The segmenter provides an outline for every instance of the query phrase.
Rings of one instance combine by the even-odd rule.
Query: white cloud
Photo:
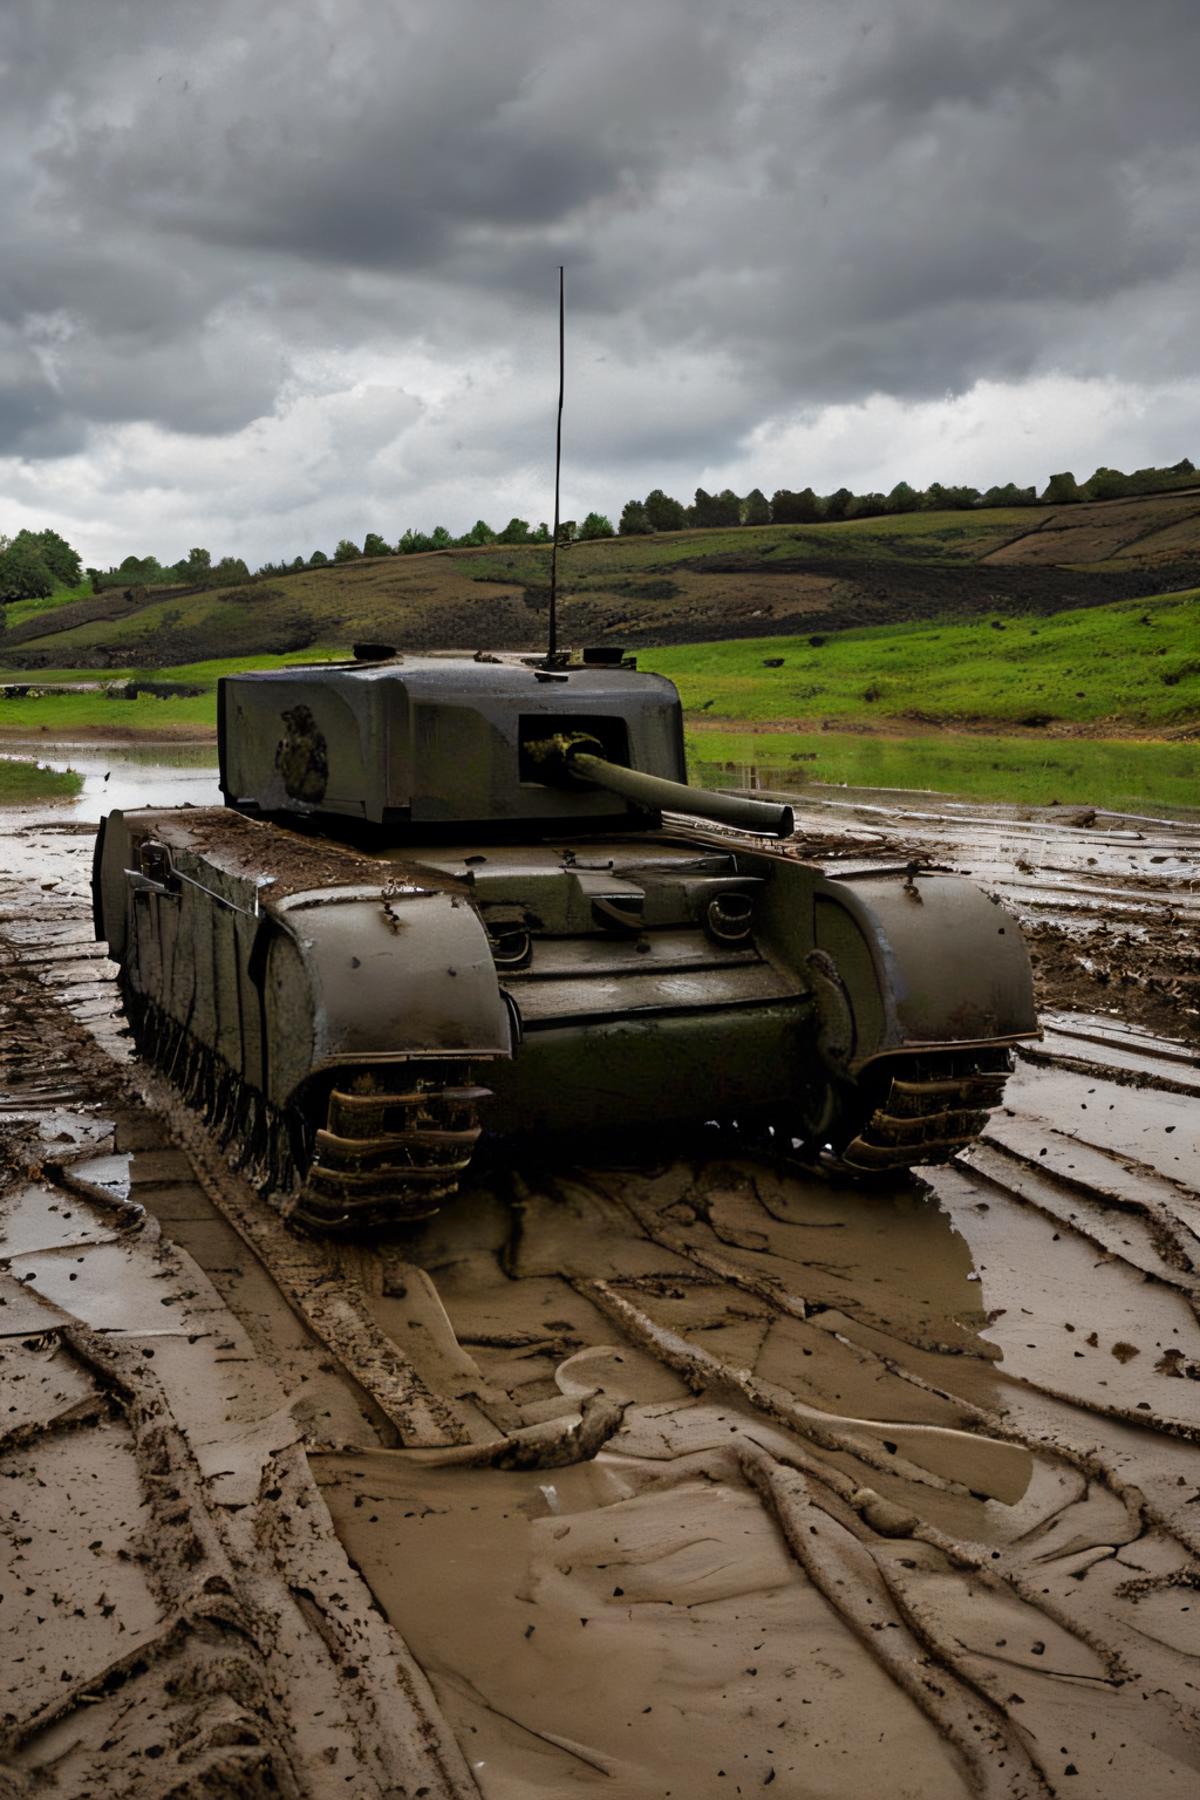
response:
[[[250,9],[239,0],[89,1],[87,31],[70,32],[41,0],[10,0],[0,12],[0,65],[21,73],[0,118],[0,527],[53,523],[94,561],[203,543],[262,561],[374,529],[546,516],[550,508],[556,264],[568,267],[571,352],[563,510],[610,512],[650,487],[890,487],[895,480],[1041,483],[1053,468],[1170,461],[1200,450],[1194,299],[1200,282],[1200,42],[1189,1],[904,0],[864,14],[826,0],[780,8],[775,0],[614,0],[600,13],[585,0],[268,0]]]
[[[980,381],[965,393],[931,401],[906,402],[878,393],[861,402],[806,410],[802,415],[769,420],[750,433],[741,455],[709,468],[705,486],[728,485],[742,493],[752,486],[814,487],[822,493],[843,485],[855,492],[886,491],[903,479],[920,488],[934,481],[985,488],[1010,482],[1042,488],[1050,473],[1070,468],[1081,481],[1105,461],[1126,468],[1169,465],[1195,448],[1200,417],[1200,378],[1151,386],[1050,374],[1015,384]]]
[[[86,562],[104,566],[132,551],[172,560],[196,542],[258,562],[303,554],[376,529],[393,542],[408,525],[465,531],[480,515],[499,528],[512,516],[547,520],[552,506],[553,394],[549,379],[533,392],[512,368],[439,371],[418,358],[404,387],[385,383],[386,365],[372,357],[360,380],[324,361],[315,392],[293,383],[275,414],[225,436],[182,435],[139,423],[96,431],[87,454],[48,462],[0,461],[0,527],[52,525],[80,548]],[[1064,467],[1085,478],[1116,444],[1123,468],[1171,463],[1195,447],[1200,380],[1150,387],[1049,375],[1020,384],[981,382],[962,395],[914,403],[879,394],[855,404],[812,408],[754,426],[727,458],[692,458],[690,429],[722,401],[705,399],[700,370],[684,362],[659,373],[658,396],[669,417],[639,422],[640,444],[622,423],[636,396],[637,370],[598,362],[586,371],[567,416],[562,515],[579,518],[594,507],[617,521],[623,503],[659,484],[687,501],[697,485],[746,493],[752,486],[887,491],[898,481],[1037,484]]]

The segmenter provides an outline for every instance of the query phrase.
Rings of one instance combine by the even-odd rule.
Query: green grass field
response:
[[[73,798],[79,793],[83,785],[81,776],[71,770],[62,771],[40,767],[37,763],[0,757],[0,806],[6,806]]]
[[[1200,722],[1200,594],[1192,593],[1031,618],[897,625],[825,634],[820,646],[800,636],[700,644],[639,652],[640,667],[669,675],[680,687],[688,717],[690,754],[701,779],[710,783],[747,780],[736,772],[754,765],[762,779],[933,789],[986,799],[1042,804],[1057,800],[1138,810],[1195,806],[1200,794],[1200,743],[1147,741]],[[299,654],[234,656],[147,670],[105,670],[103,679],[160,679],[195,684],[203,691],[189,697],[112,699],[99,691],[0,701],[0,733],[38,739],[47,748],[98,733],[135,739],[211,738],[215,731],[215,682],[224,673],[342,657],[344,646],[328,645]],[[45,683],[97,679],[93,669],[65,667],[9,677]],[[1043,732],[1010,736],[1012,724],[1035,716],[1055,722]],[[774,728],[739,732],[739,722]]]
[[[803,637],[768,638],[672,647],[640,653],[639,664],[676,681],[688,713],[759,722],[919,720],[1011,724],[1038,717],[1074,726],[1172,728],[1200,718],[1200,592],[1040,617],[889,626],[826,634],[820,646]]]
[[[88,681],[118,682],[129,679],[166,681],[200,685],[204,691],[196,695],[163,698],[143,694],[132,700],[113,698],[103,692],[64,692],[34,697],[0,698],[0,735],[30,737],[49,734],[54,740],[70,742],[73,734],[118,733],[135,738],[213,736],[216,728],[216,681],[222,675],[252,670],[276,668],[296,663],[335,660],[349,653],[343,649],[315,648],[302,656],[266,655],[224,658],[154,670],[109,669],[100,677],[95,669],[66,667],[29,672],[0,670],[0,681],[32,682],[39,686]]]

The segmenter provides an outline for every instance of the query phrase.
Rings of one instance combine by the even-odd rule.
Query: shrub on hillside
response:
[[[1044,504],[1072,504],[1080,502],[1084,497],[1072,472],[1067,471],[1051,475],[1041,498]]]
[[[682,590],[676,582],[666,577],[651,577],[643,580],[632,580],[621,584],[621,590],[623,595],[636,600],[666,600],[676,597]]]
[[[285,589],[265,583],[257,582],[229,589],[222,598],[235,602],[250,602],[259,603],[286,599],[288,597]]]

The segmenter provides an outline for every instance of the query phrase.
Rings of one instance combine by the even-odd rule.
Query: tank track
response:
[[[154,1002],[122,982],[123,1004],[137,1048],[205,1119],[219,1143],[284,1217],[303,1227],[324,1233],[375,1231],[427,1218],[455,1191],[481,1134],[477,1105],[489,1090],[472,1085],[470,1065],[457,1061],[418,1062],[336,1071],[319,1124],[299,1108],[278,1109]],[[384,1088],[383,1078],[400,1073],[403,1090]]]
[[[1012,1068],[1011,1054],[1005,1049],[984,1047],[977,1050],[900,1055],[881,1064],[865,1094],[870,1109],[853,1135],[837,1154],[837,1166],[847,1172],[862,1173],[903,1169],[946,1162],[985,1130],[991,1110],[1001,1103],[1004,1087]]]

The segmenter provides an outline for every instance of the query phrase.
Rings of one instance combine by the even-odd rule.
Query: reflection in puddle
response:
[[[218,783],[216,744],[212,742],[144,745],[56,744],[52,754],[46,755],[47,746],[15,743],[4,746],[4,754],[25,760],[33,759],[55,769],[73,769],[83,777],[83,789],[73,801],[55,809],[55,815],[93,823],[110,811],[149,806],[211,806],[223,803]]]
[[[688,761],[689,781],[707,791],[731,791],[738,792],[780,788],[787,785],[788,771],[782,768],[765,769],[756,764],[737,761]],[[794,775],[794,782],[802,782],[811,776],[798,766]],[[801,764],[817,760],[814,755],[798,759]]]

